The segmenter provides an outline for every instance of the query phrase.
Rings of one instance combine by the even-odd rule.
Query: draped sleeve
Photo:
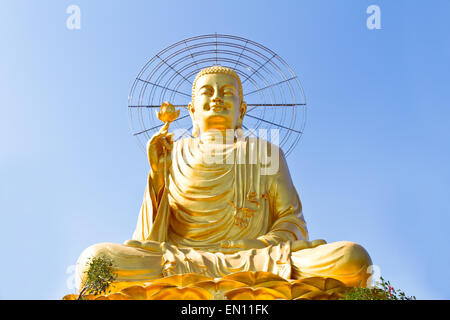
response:
[[[158,241],[160,242],[167,241],[168,228],[170,217],[170,210],[168,196],[168,186],[164,184],[157,193],[155,189],[157,184],[153,181],[151,167],[148,175],[148,179],[143,201],[139,215],[136,228],[131,239],[140,241],[151,240]],[[147,151],[149,148],[149,142],[147,145]],[[164,173],[168,175],[169,171]]]
[[[277,172],[270,178],[270,184],[268,189],[269,193],[271,217],[271,226],[268,233],[258,238],[259,239],[269,244],[276,244],[283,241],[308,240],[308,233],[306,223],[303,216],[301,202],[297,192],[293,184],[283,152],[279,149],[279,167]]]
[[[152,184],[151,174],[149,173],[143,201],[139,215],[135,231],[134,231],[132,239],[142,241],[147,240],[150,235],[151,229],[153,224],[153,220],[156,213],[157,204],[154,190]]]

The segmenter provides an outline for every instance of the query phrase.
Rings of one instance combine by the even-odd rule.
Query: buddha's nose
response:
[[[211,101],[214,103],[212,104],[219,104],[219,105],[223,104],[223,98],[222,100],[219,96],[216,95],[216,97],[215,95]]]

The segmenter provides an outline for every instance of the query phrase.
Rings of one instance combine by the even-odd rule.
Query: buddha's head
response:
[[[246,111],[247,106],[243,99],[242,84],[239,77],[235,71],[230,68],[219,66],[213,66],[202,70],[197,75],[193,83],[192,92],[192,102],[188,105],[193,124],[193,136],[197,136],[202,133],[212,130],[216,130],[225,131],[231,129],[240,129],[242,126],[242,121]]]

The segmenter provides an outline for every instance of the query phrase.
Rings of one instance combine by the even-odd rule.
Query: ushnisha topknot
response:
[[[236,80],[238,84],[239,98],[241,104],[243,100],[243,93],[242,84],[240,79],[237,73],[232,69],[227,67],[221,66],[212,66],[207,68],[203,69],[197,74],[192,87],[192,101],[196,100],[195,99],[195,89],[197,81],[201,76],[209,74],[214,74],[218,73],[227,74],[233,76]]]

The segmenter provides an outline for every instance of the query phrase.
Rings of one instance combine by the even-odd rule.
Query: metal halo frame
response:
[[[234,69],[241,79],[247,110],[243,122],[244,136],[258,135],[258,129],[266,129],[269,137],[271,129],[279,129],[279,145],[287,157],[299,142],[306,123],[306,100],[303,89],[298,78],[286,62],[274,52],[261,44],[241,37],[222,34],[209,34],[189,38],[175,43],[156,54],[141,70],[136,77],[131,89],[128,102],[131,131],[144,151],[148,139],[164,125],[154,113],[166,100],[181,109],[180,116],[172,124],[172,129],[184,129],[182,136],[190,135],[192,125],[187,106],[191,100],[192,84],[199,70],[215,65],[220,65]]]

